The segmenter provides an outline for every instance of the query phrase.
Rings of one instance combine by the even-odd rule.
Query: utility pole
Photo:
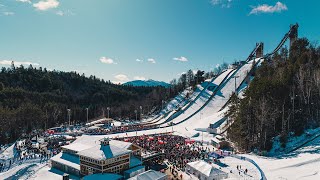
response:
[[[173,127],[174,123],[172,122],[171,121],[172,132],[173,134]]]
[[[71,124],[70,125],[71,118],[71,109],[67,109],[69,121],[69,127]]]
[[[203,145],[203,130],[202,132],[202,147]]]
[[[89,108],[86,108],[87,116],[87,123],[89,123],[88,118],[88,112]]]
[[[104,118],[105,116],[105,112],[104,108],[102,108],[103,116]]]
[[[110,116],[109,118],[110,113],[109,115],[110,109],[110,107],[107,107],[107,116],[109,120]]]
[[[136,122],[137,120],[137,110],[134,111],[136,116]]]
[[[142,119],[142,108],[143,110],[142,106],[138,107],[140,108],[140,122]]]

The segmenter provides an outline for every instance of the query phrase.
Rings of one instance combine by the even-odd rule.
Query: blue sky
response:
[[[265,45],[265,52],[270,52],[277,44],[288,30],[290,24],[298,22],[300,26],[299,36],[308,37],[312,42],[320,39],[320,28],[319,13],[320,1],[312,0],[203,0],[0,0],[0,66],[7,66],[12,59],[18,64],[28,64],[66,71],[76,71],[115,82],[123,82],[136,79],[152,79],[169,81],[189,69],[199,69],[208,71],[224,61],[229,63],[235,60],[245,59],[254,47],[256,42],[264,41]]]

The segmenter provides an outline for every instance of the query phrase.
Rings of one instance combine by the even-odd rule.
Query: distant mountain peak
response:
[[[165,82],[161,81],[157,81],[152,79],[147,79],[149,80],[136,80],[127,82],[122,85],[138,86],[152,87],[157,86],[170,87],[171,85]]]

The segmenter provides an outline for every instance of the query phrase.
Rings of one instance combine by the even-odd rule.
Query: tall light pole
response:
[[[139,111],[135,110],[134,110],[136,117],[136,122],[137,120],[137,112]]]
[[[87,123],[89,123],[88,118],[88,112],[89,108],[86,108],[87,116]]]
[[[67,109],[69,121],[69,125],[70,127],[71,115],[71,109]]]
[[[110,107],[107,107],[107,112],[108,118],[109,120],[109,116],[110,114],[109,115],[110,109]]]
[[[142,119],[142,106],[138,107],[140,108],[140,122]]]
[[[173,129],[173,127],[174,123],[172,122],[171,121],[172,130],[172,134],[174,132]]]
[[[103,119],[105,116],[105,110],[106,109],[102,108],[103,115]]]
[[[203,130],[202,132],[202,147],[203,145]]]
[[[161,109],[163,110],[164,99],[163,101],[162,99],[162,108]]]
[[[202,119],[203,113],[204,112],[200,112],[200,121]]]
[[[169,127],[171,124],[172,130],[172,134],[173,132],[173,127],[174,123],[173,122],[169,122],[168,125]]]

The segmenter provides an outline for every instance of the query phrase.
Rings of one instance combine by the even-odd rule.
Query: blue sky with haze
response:
[[[319,13],[320,1],[314,0],[205,0],[50,0],[0,0],[0,66],[7,66],[12,59],[18,64],[28,64],[33,63],[36,68],[40,66],[65,71],[76,71],[115,82],[123,82],[136,79],[151,79],[169,81],[189,69],[199,69],[207,71],[224,61],[229,63],[241,59],[245,59],[254,47],[256,42],[263,41],[265,45],[265,52],[271,51],[277,44],[288,30],[291,23],[299,22],[299,36],[308,37],[312,42],[320,39],[320,28]]]

